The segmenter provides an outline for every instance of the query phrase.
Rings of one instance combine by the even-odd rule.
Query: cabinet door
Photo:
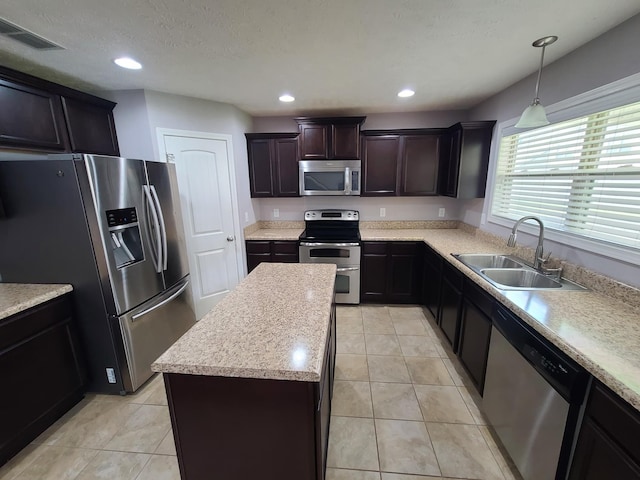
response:
[[[271,158],[271,144],[269,139],[250,139],[248,142],[248,152],[249,168],[251,197],[270,197],[274,196],[273,176],[273,168]]]
[[[275,159],[275,192],[274,196],[282,197],[291,196],[299,196],[299,183],[298,178],[299,174],[298,163],[298,143],[297,138],[289,138],[279,139],[273,139],[273,152]]]
[[[377,302],[379,303],[387,301],[387,274],[388,270],[387,259],[387,242],[363,242],[362,247],[361,272],[361,302]]]
[[[589,418],[585,418],[579,436],[568,480],[592,480],[613,479],[640,480],[640,467],[603,431]]]
[[[398,167],[398,161],[400,150],[400,137],[397,135],[385,135],[383,136],[367,136],[363,137],[363,183],[362,196],[392,196],[396,194],[397,189]]]
[[[451,131],[446,135],[446,145],[443,145],[443,149],[440,158],[440,166],[439,187],[438,194],[445,196],[456,197],[458,192],[458,178],[460,159],[460,151],[462,139],[462,132],[459,128]]]
[[[407,135],[402,138],[401,170],[400,195],[413,195],[417,196],[436,195],[437,191],[439,158],[439,135]]]
[[[438,313],[438,307],[440,299],[441,283],[441,260],[439,256],[428,247],[426,246],[424,256],[424,264],[422,290],[423,292],[423,303],[429,310],[435,319],[437,319]]]
[[[62,111],[61,100],[59,96],[43,91],[0,79],[0,146],[19,147],[42,150],[63,151],[68,150],[68,140],[66,128]]]
[[[458,354],[461,361],[469,373],[479,393],[482,394],[483,390],[491,331],[491,320],[484,315],[475,305],[465,298],[463,302],[461,317],[460,338]]]
[[[113,104],[98,105],[75,99],[62,97],[63,108],[69,134],[72,152],[101,154],[119,156],[119,151],[115,127],[112,111]]]
[[[299,251],[297,241],[273,241],[271,245],[271,261],[285,263],[299,263]]]
[[[74,404],[81,399],[84,380],[84,369],[78,357],[78,346],[73,326],[70,296],[66,295],[10,317],[0,320],[0,376],[4,393],[0,401],[0,465],[33,440]]]
[[[360,142],[359,133],[360,129],[358,124],[339,124],[337,125],[332,125],[331,133],[331,154],[333,159],[360,159]]]
[[[388,301],[394,303],[419,303],[421,277],[419,268],[422,263],[420,256],[420,244],[412,242],[392,242],[390,245],[390,253],[388,282],[387,287],[388,297]]]
[[[457,352],[457,346],[459,327],[459,317],[461,301],[461,292],[459,288],[451,282],[451,280],[445,276],[443,276],[442,286],[439,310],[439,324],[441,329],[452,346],[453,351]]]
[[[311,124],[300,124],[299,127],[300,134],[299,138],[300,160],[312,160],[325,159],[329,158],[328,141],[328,136],[330,132],[330,125]]]
[[[249,273],[262,262],[271,262],[271,246],[269,241],[246,241],[247,263],[247,269]]]

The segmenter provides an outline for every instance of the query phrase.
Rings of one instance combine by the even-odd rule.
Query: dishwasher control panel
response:
[[[493,318],[494,325],[505,337],[508,341],[563,397],[570,401],[576,396],[584,395],[587,375],[583,368],[526,324],[519,318],[505,309],[499,307],[495,312]]]

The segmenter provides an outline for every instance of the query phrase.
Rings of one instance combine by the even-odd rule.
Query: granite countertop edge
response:
[[[0,320],[19,313],[73,291],[73,287],[68,284],[32,284],[10,283],[0,283]]]
[[[262,263],[231,292],[152,364],[150,369],[161,373],[311,382],[320,382],[332,310],[336,267],[330,264]]]

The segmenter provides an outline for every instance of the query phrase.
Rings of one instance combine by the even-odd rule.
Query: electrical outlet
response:
[[[386,217],[386,209],[385,207],[381,207],[380,210],[380,217],[382,218]]]
[[[273,217],[275,218],[279,218],[279,209],[275,208],[277,209],[273,209]]]
[[[440,217],[445,217],[445,208],[439,208],[438,215]]]
[[[246,212],[244,213],[245,219],[245,223],[248,223],[249,219],[249,216],[248,212]]]

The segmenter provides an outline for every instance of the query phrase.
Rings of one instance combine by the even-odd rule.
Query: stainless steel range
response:
[[[359,224],[359,212],[354,210],[311,210],[305,212],[305,231],[300,235],[299,258],[300,263],[332,263],[337,265],[336,287],[336,302],[344,304],[358,304],[360,299],[360,253],[361,255]]]

